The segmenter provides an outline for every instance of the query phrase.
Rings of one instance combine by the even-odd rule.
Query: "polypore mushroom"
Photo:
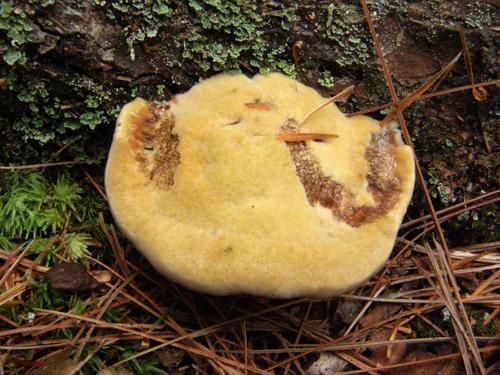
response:
[[[165,105],[137,99],[126,105],[119,116],[106,169],[106,188],[112,213],[122,231],[160,273],[190,288],[216,295],[243,293],[274,297],[312,296],[319,297],[335,295],[357,286],[376,272],[391,253],[397,231],[412,194],[414,182],[414,168],[411,149],[402,143],[399,131],[392,127],[381,127],[378,121],[365,116],[347,117],[332,103],[311,114],[311,111],[326,101],[316,91],[280,74],[266,76],[220,75],[203,81]]]

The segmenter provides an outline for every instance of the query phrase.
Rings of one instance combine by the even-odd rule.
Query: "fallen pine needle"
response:
[[[254,103],[245,103],[245,105],[247,108],[254,109],[265,110],[269,110],[273,108],[273,105],[269,103],[256,102]]]
[[[304,122],[306,122],[312,115],[332,102],[345,102],[350,95],[351,95],[355,88],[355,87],[356,86],[352,85],[346,88],[334,96],[330,98],[318,106],[313,109],[307,114],[306,115],[300,123],[298,127],[302,126]]]
[[[8,166],[0,165],[0,170],[26,170],[43,168],[52,167],[65,166],[70,165],[89,164],[93,163],[90,161],[65,161],[61,162],[43,163],[38,164],[26,165],[18,165]]]

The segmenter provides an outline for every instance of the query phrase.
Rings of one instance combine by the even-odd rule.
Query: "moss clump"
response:
[[[96,222],[98,211],[104,209],[104,204],[94,196],[91,200],[88,192],[71,182],[71,176],[67,173],[58,173],[53,179],[36,172],[25,174],[15,172],[4,174],[0,183],[0,249],[11,249],[23,243],[29,247],[29,253],[45,253],[42,263],[48,265],[54,263],[56,259],[52,252],[58,250],[59,254],[72,261],[81,259],[93,242],[90,234],[81,232],[66,233],[59,235],[65,226]],[[32,240],[25,244],[24,240]]]
[[[467,314],[473,330],[474,334],[480,336],[486,336],[488,337],[497,335],[497,330],[495,324],[491,321],[485,325],[484,323],[489,317],[488,313],[484,310],[470,305],[466,305],[465,310]],[[449,312],[447,308],[443,308],[442,313],[443,319],[441,323],[443,327],[449,331],[449,332],[453,332],[453,326],[452,319]]]

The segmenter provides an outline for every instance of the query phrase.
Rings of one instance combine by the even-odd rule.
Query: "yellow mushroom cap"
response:
[[[273,297],[326,297],[341,293],[360,284],[380,269],[392,250],[397,232],[412,194],[414,183],[414,167],[411,149],[402,143],[400,133],[395,128],[381,128],[379,122],[366,116],[347,117],[332,103],[302,121],[311,110],[326,101],[315,90],[275,72],[267,76],[219,75],[201,82],[166,105],[136,99],[124,107],[118,119],[106,169],[105,182],[111,210],[121,230],[161,274],[190,288],[216,295],[241,293]],[[295,136],[294,133],[308,133],[314,136]]]

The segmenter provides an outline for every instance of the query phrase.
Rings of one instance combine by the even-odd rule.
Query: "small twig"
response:
[[[464,31],[462,27],[459,27],[458,30],[462,46],[465,64],[468,78],[471,84],[474,84],[474,78],[471,59],[465,37]],[[478,101],[483,101],[487,99],[488,91],[484,87],[478,88],[473,86],[472,91],[473,97]]]
[[[16,257],[9,269],[4,273],[2,278],[0,280],[0,287],[4,284],[10,275],[15,269],[17,266],[23,259],[29,250],[31,246],[32,242],[27,243],[23,244],[20,248],[24,246],[25,247],[22,252],[18,255],[16,255]]]
[[[82,361],[80,361],[76,367],[67,373],[67,375],[72,375],[77,373],[103,346],[113,343],[113,341],[105,342],[107,341],[103,341],[97,345],[91,353],[89,353],[87,357]]]
[[[59,150],[52,155],[49,160],[49,162],[54,159],[58,157],[63,151],[74,143],[80,138],[76,137],[72,139],[72,140],[65,144],[61,146],[61,145],[59,142],[58,145],[60,146]],[[61,108],[62,110],[62,105]]]
[[[436,212],[437,215],[441,215],[446,213],[451,212],[460,207],[464,206],[468,206],[477,201],[500,193],[500,189],[494,191],[483,194],[474,198],[469,199],[446,208]],[[428,219],[432,219],[432,216],[429,214],[421,217],[417,219],[411,220],[406,222],[401,225],[401,228],[404,228],[420,222]],[[495,200],[490,203],[494,203],[497,201]],[[473,205],[470,209],[475,208]],[[500,200],[500,197],[496,198]]]
[[[87,171],[83,168],[81,168],[86,177],[86,178],[92,185],[103,198],[107,203],[108,199],[106,194],[104,191],[97,183]]]
[[[300,40],[294,43],[291,50],[292,58],[295,68],[295,69],[298,73],[300,67],[298,59],[298,49],[302,49],[304,46],[304,42]]]
[[[26,170],[43,168],[50,167],[54,167],[72,165],[93,164],[93,161],[64,161],[62,162],[44,163],[28,165],[8,166],[1,166],[0,164],[0,170]]]
[[[298,344],[300,340],[302,334],[310,313],[312,307],[312,303],[310,302],[307,309],[305,313],[296,337],[294,341],[294,344]],[[291,362],[286,365],[283,375],[287,375],[288,374],[291,364]]]

